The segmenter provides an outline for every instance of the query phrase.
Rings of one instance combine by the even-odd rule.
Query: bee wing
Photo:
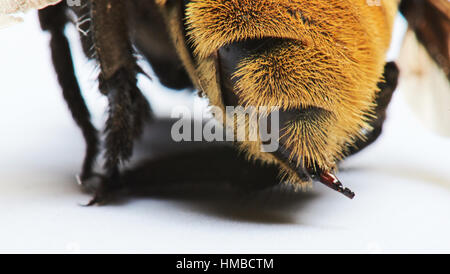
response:
[[[439,65],[433,60],[424,46],[417,39],[413,31],[409,30],[406,34],[404,44],[398,61],[398,65],[401,73],[400,82],[400,87],[407,101],[424,125],[442,136],[450,137],[450,82],[446,75]]]
[[[398,63],[401,73],[400,85],[408,102],[413,108],[425,125],[441,135],[450,137],[450,2],[447,0],[435,0],[419,1],[403,0],[400,6],[400,10],[403,14],[409,23],[409,30],[406,35]]]
[[[40,9],[50,5],[54,5],[62,1],[60,0],[0,0],[0,28],[19,22],[21,22],[21,14],[22,14],[30,10]]]

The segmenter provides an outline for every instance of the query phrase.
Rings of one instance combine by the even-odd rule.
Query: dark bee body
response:
[[[146,1],[140,0],[138,1],[127,1],[127,7],[129,22],[131,39],[138,50],[150,63],[160,82],[167,87],[175,89],[194,88],[194,87],[184,67],[168,34],[168,30],[160,13],[156,4],[152,1]]]
[[[258,151],[261,142],[236,142],[238,147],[251,158],[277,167],[285,180],[295,185],[303,185],[316,179],[352,198],[354,194],[343,186],[332,173],[340,160],[359,151],[376,140],[381,133],[387,107],[397,83],[398,71],[394,63],[385,63],[385,54],[388,49],[393,21],[399,0],[384,0],[380,6],[367,5],[367,1],[237,0],[138,0],[130,1],[86,0],[81,7],[71,7],[80,22],[81,36],[85,53],[97,61],[100,68],[99,89],[109,100],[109,116],[105,130],[105,175],[99,191],[92,204],[102,201],[105,196],[121,184],[119,167],[132,156],[133,141],[142,133],[143,126],[151,117],[150,107],[137,86],[136,75],[141,71],[137,64],[135,54],[140,54],[149,62],[160,82],[172,89],[197,89],[209,99],[211,105],[225,110],[225,106],[262,107],[280,107],[280,147],[274,154]],[[53,61],[67,102],[76,121],[83,131],[87,144],[87,153],[82,175],[83,180],[93,177],[93,164],[99,145],[97,132],[89,121],[89,115],[74,75],[67,42],[62,31],[69,19],[67,15],[68,7],[62,3],[40,11],[41,27],[51,32]]]

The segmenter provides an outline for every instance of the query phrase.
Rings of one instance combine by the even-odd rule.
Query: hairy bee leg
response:
[[[128,160],[132,155],[134,139],[140,136],[146,120],[150,120],[150,105],[137,87],[137,75],[140,70],[136,63],[128,33],[124,0],[109,1],[105,0],[90,1],[92,25],[91,29],[96,59],[100,66],[99,85],[101,92],[107,96],[109,103],[109,116],[106,123],[105,134],[105,162],[104,167],[106,174],[95,197],[90,204],[102,203],[116,189],[120,186],[119,166]]]
[[[398,83],[399,70],[395,62],[388,62],[385,66],[383,76],[384,81],[380,81],[378,84],[380,91],[377,96],[376,101],[377,106],[375,110],[376,118],[371,121],[370,124],[374,129],[365,135],[365,140],[359,139],[351,146],[348,147],[347,157],[359,152],[377,140],[380,135],[381,135],[384,122],[386,118],[386,111]]]
[[[89,111],[82,96],[80,88],[75,75],[74,67],[71,55],[69,44],[64,32],[65,27],[68,22],[66,14],[66,7],[63,2],[55,6],[51,6],[39,11],[39,16],[41,27],[44,31],[50,32],[51,36],[50,46],[53,64],[61,87],[63,92],[63,96],[71,112],[73,118],[78,126],[81,130],[86,143],[86,152],[81,174],[80,178],[84,180],[92,176],[94,163],[99,151],[98,146],[99,142],[97,130],[91,122]]]

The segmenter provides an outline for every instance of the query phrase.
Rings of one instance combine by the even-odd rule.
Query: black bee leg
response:
[[[73,118],[78,126],[81,130],[86,143],[86,152],[81,175],[81,179],[87,179],[93,175],[93,166],[97,155],[99,151],[98,146],[99,143],[97,131],[91,122],[89,111],[81,94],[81,91],[75,75],[74,68],[68,41],[64,33],[65,26],[68,22],[65,3],[62,3],[55,6],[50,6],[38,12],[41,26],[44,31],[50,32],[51,36],[50,46],[53,64],[61,87],[63,92],[63,96],[71,112]]]
[[[107,96],[109,103],[109,115],[106,123],[105,134],[105,162],[104,167],[106,174],[95,197],[90,204],[104,203],[121,185],[119,173],[119,166],[129,160],[132,155],[134,139],[140,136],[145,122],[150,119],[150,108],[148,102],[137,87],[137,74],[140,70],[136,63],[131,44],[129,40],[128,34],[124,0],[111,1],[107,0],[91,0],[92,34],[96,58],[100,66],[99,85],[101,92]]]
[[[383,124],[386,118],[386,111],[389,104],[391,100],[393,93],[397,87],[399,72],[397,65],[393,62],[388,62],[385,66],[383,75],[384,81],[379,82],[378,85],[380,91],[377,96],[376,100],[377,106],[375,110],[376,114],[376,118],[372,119],[370,123],[373,128],[373,130],[369,132],[365,135],[365,140],[360,139],[356,141],[354,145],[348,147],[347,157],[359,152],[377,140],[377,138],[381,135],[382,131]]]

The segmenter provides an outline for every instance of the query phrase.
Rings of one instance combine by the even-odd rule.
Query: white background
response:
[[[83,140],[64,103],[49,59],[48,36],[41,32],[35,15],[27,15],[25,23],[0,31],[0,238],[0,252],[150,252],[154,253],[217,252],[444,252],[450,251],[450,173],[449,164],[450,140],[436,136],[419,124],[402,98],[401,90],[395,94],[383,135],[378,142],[360,154],[346,161],[339,176],[344,183],[358,194],[353,201],[317,184],[311,194],[274,192],[257,195],[250,200],[230,198],[229,195],[206,197],[202,194],[190,195],[175,191],[173,195],[135,198],[118,205],[86,208],[78,205],[89,200],[89,196],[80,192],[74,177],[79,170],[84,152]],[[101,125],[105,118],[105,100],[96,89],[94,67],[81,55],[74,29],[70,28],[69,33],[74,41],[74,53],[80,81],[97,125]],[[172,106],[182,104],[192,105],[195,99],[186,92],[165,91],[158,83],[141,78],[140,84],[159,115],[168,115]],[[155,140],[161,150],[171,148],[170,141]]]

